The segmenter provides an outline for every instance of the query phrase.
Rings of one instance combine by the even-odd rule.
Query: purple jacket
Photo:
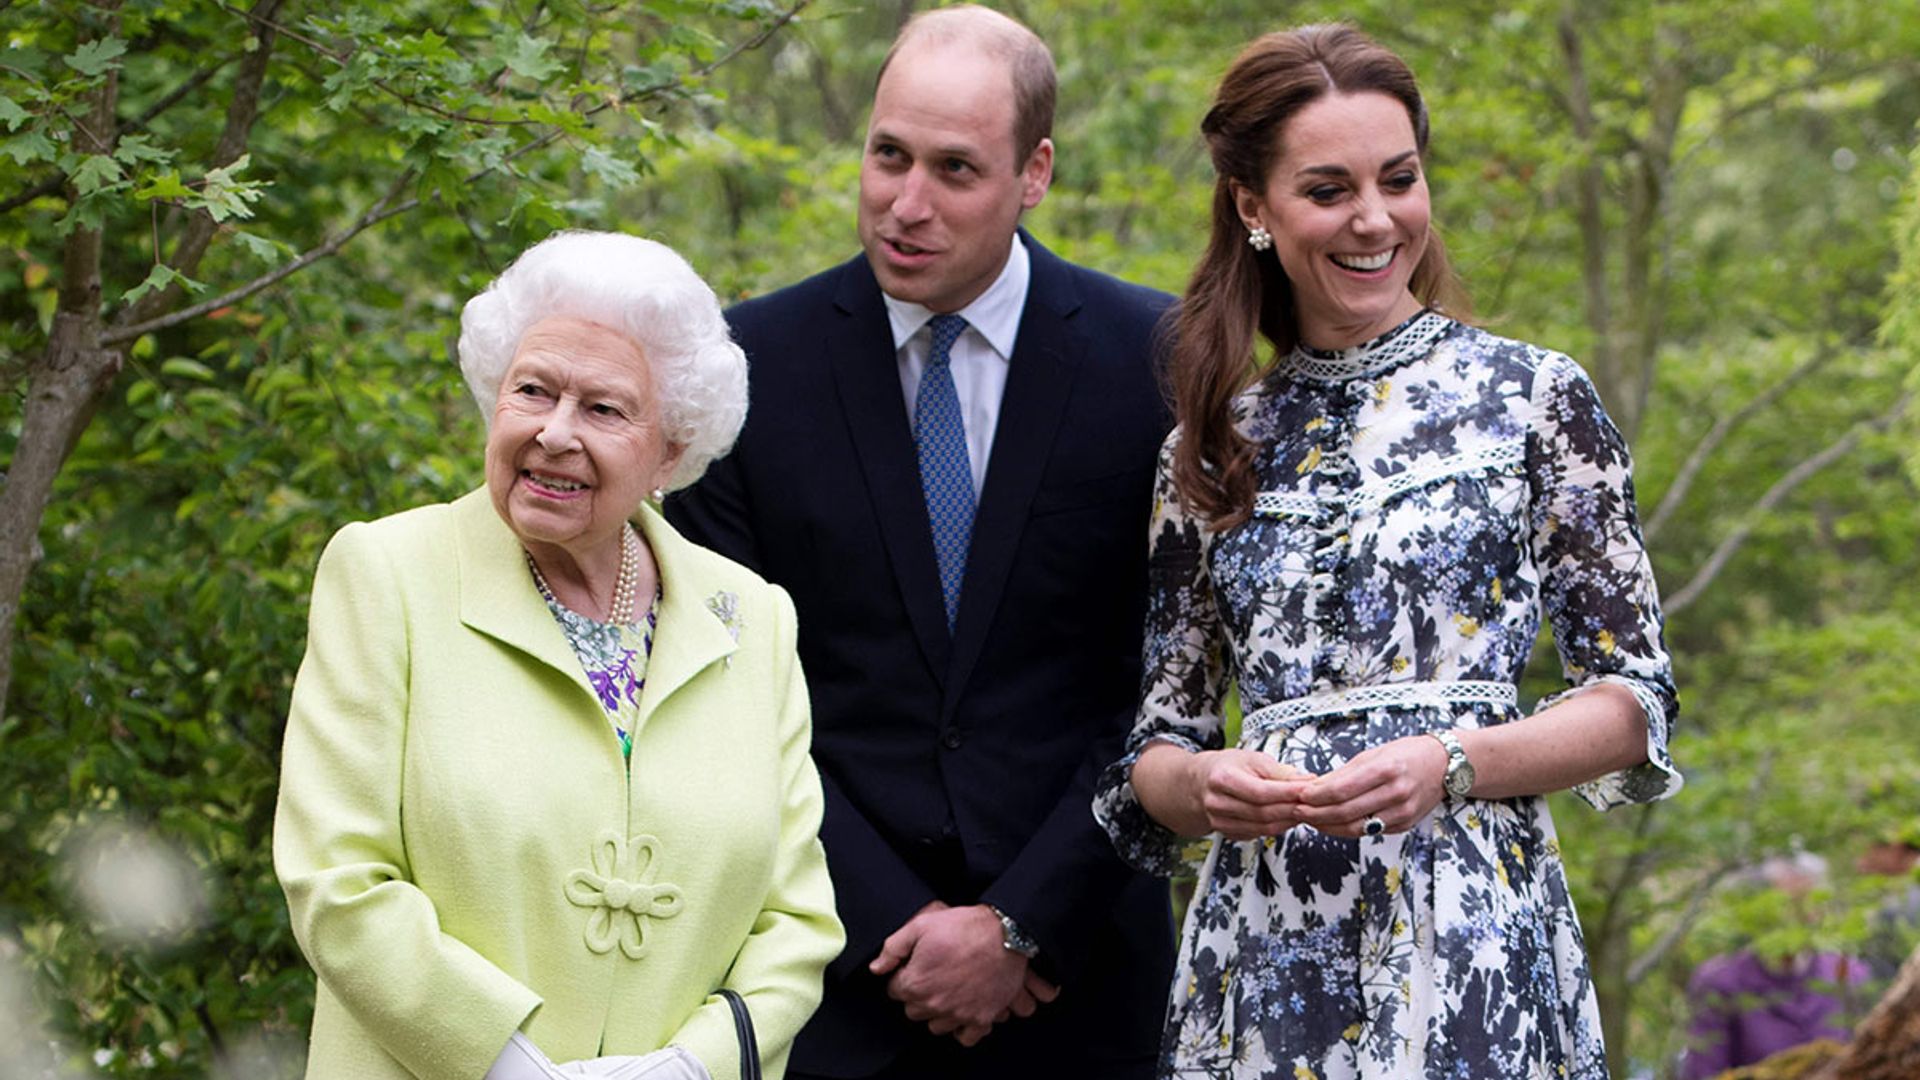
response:
[[[1681,1080],[1705,1080],[1731,1068],[1751,1064],[1783,1050],[1820,1038],[1847,1039],[1850,1033],[1843,1023],[1855,988],[1870,977],[1864,962],[1831,952],[1793,959],[1776,968],[1744,950],[1711,958],[1698,966],[1689,982],[1689,998],[1694,1008],[1688,1050],[1682,1062]]]

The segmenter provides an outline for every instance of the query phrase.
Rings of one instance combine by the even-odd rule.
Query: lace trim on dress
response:
[[[1243,723],[1243,745],[1283,737],[1288,729],[1304,720],[1322,716],[1359,712],[1386,707],[1446,707],[1459,704],[1486,704],[1511,708],[1517,707],[1517,688],[1511,683],[1482,680],[1458,680],[1365,685],[1302,696],[1266,705],[1248,714]]]
[[[1325,506],[1343,504],[1356,511],[1376,509],[1407,493],[1441,481],[1486,470],[1520,466],[1525,460],[1525,443],[1523,438],[1486,446],[1448,457],[1375,481],[1364,481],[1350,493],[1333,493],[1317,496],[1294,491],[1259,492],[1255,496],[1253,513],[1257,516],[1279,517],[1288,516],[1313,517]]]
[[[1367,342],[1342,350],[1323,350],[1296,344],[1285,367],[1288,374],[1327,381],[1339,381],[1379,373],[1426,354],[1440,338],[1457,325],[1454,320],[1431,309],[1425,309],[1402,324]]]

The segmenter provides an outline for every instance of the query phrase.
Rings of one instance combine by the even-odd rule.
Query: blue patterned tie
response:
[[[950,633],[954,627],[965,570],[975,508],[972,472],[959,400],[950,369],[950,348],[968,324],[957,314],[936,315],[929,324],[932,344],[917,393],[914,414],[914,434],[923,489],[930,522]]]

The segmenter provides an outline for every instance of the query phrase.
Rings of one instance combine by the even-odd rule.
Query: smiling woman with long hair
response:
[[[1426,109],[1408,66],[1355,29],[1334,24],[1262,36],[1233,63],[1202,126],[1217,171],[1211,241],[1182,302],[1173,375],[1179,424],[1163,453],[1153,520],[1143,702],[1125,756],[1103,775],[1094,808],[1121,853],[1141,869],[1176,873],[1197,837],[1211,836],[1185,926],[1162,1051],[1161,1076],[1255,1078],[1552,1077],[1605,1080],[1595,995],[1544,792],[1572,787],[1598,808],[1668,796],[1681,785],[1666,748],[1676,704],[1652,574],[1635,520],[1628,453],[1582,370],[1565,356],[1473,328],[1429,217]],[[1551,621],[1570,687],[1523,717],[1515,690],[1544,613]],[[1237,745],[1226,746],[1223,701],[1232,683],[1246,712]],[[1276,362],[1255,366],[1256,335],[1273,345]]]

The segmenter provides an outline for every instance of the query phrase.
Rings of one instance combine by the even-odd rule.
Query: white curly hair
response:
[[[457,349],[462,373],[489,427],[502,382],[525,332],[540,320],[555,317],[579,318],[616,330],[636,343],[649,366],[666,439],[684,450],[667,486],[673,491],[697,482],[710,462],[727,453],[739,433],[747,410],[747,366],[744,352],[732,341],[716,295],[679,254],[659,242],[619,233],[569,230],[556,233],[527,250],[463,308]]]

